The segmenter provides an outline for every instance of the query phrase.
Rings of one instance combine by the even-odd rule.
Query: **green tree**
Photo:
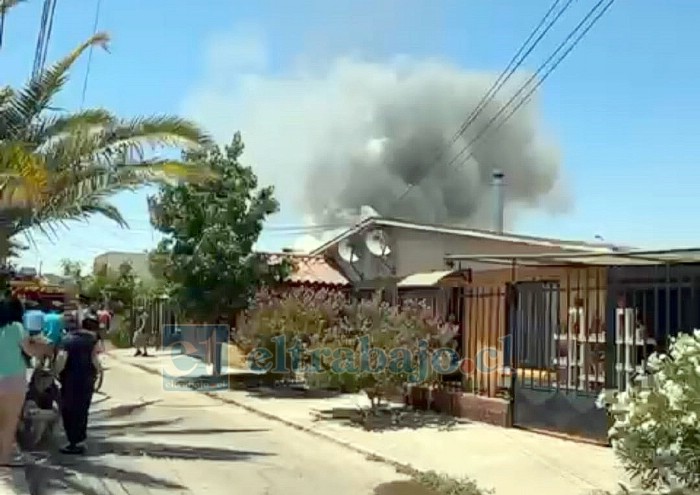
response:
[[[279,210],[271,187],[259,188],[257,178],[251,169],[240,164],[239,160],[244,148],[240,133],[236,133],[230,145],[220,148],[216,146],[185,154],[185,161],[204,162],[208,169],[216,173],[217,179],[203,183],[163,185],[155,196],[149,198],[152,225],[165,236],[152,256],[152,266],[157,266],[160,273],[172,286],[171,296],[176,300],[187,317],[197,322],[209,322],[218,318],[231,319],[237,311],[245,307],[257,288],[265,282],[285,276],[287,264],[271,267],[261,258],[253,253],[253,247],[261,232],[265,218]]]
[[[109,36],[101,32],[92,37],[20,89],[0,88],[0,257],[7,256],[12,244],[11,237],[36,227],[49,235],[57,224],[70,220],[81,219],[93,214],[100,214],[126,227],[126,222],[117,208],[108,202],[108,197],[117,192],[153,182],[159,183],[174,178],[190,180],[208,178],[207,172],[177,161],[156,158],[148,151],[155,148],[188,149],[208,144],[210,138],[193,123],[174,116],[138,117],[123,119],[104,109],[88,109],[73,113],[57,111],[55,101],[69,79],[69,71],[86,50],[94,46],[107,48]],[[2,2],[0,8],[7,10],[14,2]]]
[[[83,267],[81,262],[66,258],[61,261],[62,273],[64,277],[68,277],[77,280],[84,278],[82,273]]]
[[[134,305],[135,300],[146,291],[144,285],[135,275],[132,267],[130,263],[124,262],[115,270],[103,269],[92,276],[89,284],[85,289],[86,295],[92,299],[97,300],[109,301],[112,306],[120,312],[122,310],[130,310]]]

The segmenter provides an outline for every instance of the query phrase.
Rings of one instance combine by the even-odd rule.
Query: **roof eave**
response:
[[[579,243],[575,241],[567,241],[554,239],[548,240],[510,234],[500,234],[495,232],[481,231],[459,228],[451,228],[447,226],[436,226],[410,222],[397,219],[378,217],[370,217],[341,233],[310,252],[311,255],[319,255],[325,253],[329,248],[356,233],[372,225],[410,229],[427,232],[432,232],[457,235],[467,237],[505,241],[506,242],[516,243],[574,251],[591,252],[608,252],[613,250],[613,246]]]

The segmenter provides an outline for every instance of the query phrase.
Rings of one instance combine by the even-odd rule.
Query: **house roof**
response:
[[[292,283],[337,286],[345,286],[349,285],[348,279],[328,263],[323,256],[294,253],[260,253],[267,257],[268,263],[273,264],[282,262],[284,259],[288,260],[292,263],[293,269],[288,278],[287,281]]]
[[[608,266],[628,266],[632,265],[647,266],[652,265],[700,263],[700,248],[682,248],[678,249],[654,250],[630,250],[604,253],[606,252],[571,253],[565,254],[561,253],[539,254],[507,254],[501,255],[479,254],[451,255],[446,256],[446,260],[459,261],[474,261],[482,263],[509,265],[515,262],[518,265],[540,266],[553,265]]]
[[[564,249],[577,251],[598,252],[609,252],[615,249],[613,245],[601,243],[593,243],[537,237],[508,233],[499,233],[491,231],[454,226],[435,224],[425,224],[385,217],[372,217],[364,220],[336,236],[310,252],[314,255],[319,255],[346,238],[370,228],[385,227],[394,227],[427,232],[438,233],[516,243],[523,243],[545,247]]]

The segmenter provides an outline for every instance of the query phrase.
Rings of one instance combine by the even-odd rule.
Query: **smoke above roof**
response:
[[[369,206],[379,214],[427,223],[456,223],[473,227],[489,228],[493,218],[494,194],[491,184],[493,170],[498,169],[505,173],[505,198],[511,226],[518,207],[565,210],[570,204],[563,188],[560,155],[556,146],[542,130],[536,99],[525,105],[498,130],[498,113],[527,77],[519,77],[484,109],[456,142],[448,146],[459,127],[489,89],[496,76],[466,71],[444,63],[425,61],[405,61],[399,65],[381,65],[356,62],[344,64],[335,75],[341,82],[339,86],[346,89],[340,97],[355,109],[355,118],[328,122],[333,138],[317,143],[306,175],[305,208],[318,222],[327,223],[346,218],[354,212],[359,217],[362,206]],[[353,88],[352,81],[363,80],[363,85]],[[489,131],[483,129],[493,121]]]
[[[242,161],[253,166],[261,184],[274,184],[283,211],[275,223],[299,224],[299,217],[316,224],[352,223],[362,216],[376,214],[429,223],[452,223],[475,228],[490,228],[493,217],[492,171],[499,168],[505,175],[506,229],[512,228],[520,212],[529,208],[557,212],[565,210],[572,204],[562,176],[561,156],[557,144],[544,129],[537,94],[497,131],[489,131],[448,168],[448,164],[484,127],[530,74],[518,74],[498,95],[439,162],[436,158],[494,81],[498,75],[464,68],[448,62],[427,57],[347,56],[335,54],[316,60],[309,56],[286,68],[272,67],[264,40],[247,35],[242,38],[231,36],[216,40],[209,55],[206,75],[185,101],[185,113],[204,123],[222,141],[228,140],[235,129],[240,129],[247,147]],[[396,199],[412,184],[412,190],[397,204]],[[242,52],[250,56],[232,57]]]

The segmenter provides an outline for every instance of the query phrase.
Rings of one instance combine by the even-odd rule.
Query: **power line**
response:
[[[538,69],[532,77],[525,82],[522,86],[487,124],[475,138],[470,141],[457,156],[448,163],[448,167],[455,163],[471,146],[487,132],[495,122],[508,108],[528,87],[559,53],[595,13],[606,0],[600,0],[559,46]],[[613,4],[615,0],[609,0],[605,6],[575,39],[574,41],[545,73],[541,78],[514,107],[508,112],[495,129],[499,129],[509,120],[512,115],[528,101],[530,97],[568,55]],[[347,223],[345,224],[328,224],[293,226],[270,226],[264,230],[269,233],[276,232],[283,234],[310,234],[350,227],[356,224]],[[499,90],[513,71],[513,66],[517,67],[532,50],[533,47],[524,51],[522,46],[506,69],[492,87],[496,90],[490,89],[481,101],[485,101]],[[544,34],[569,6],[574,0],[570,0],[550,23],[544,32]],[[553,5],[535,30],[534,34],[541,27],[558,3],[558,0]],[[420,183],[419,181],[414,184],[410,185],[407,191],[398,198],[397,203],[414,187]],[[523,46],[527,45],[528,41],[535,37],[532,33]],[[464,159],[462,163],[471,158],[473,152]],[[542,32],[535,43],[542,39]],[[100,1],[98,0],[98,11]]]
[[[43,70],[46,64],[46,60],[48,55],[48,51],[49,43],[52,33],[53,26],[57,0],[52,0],[51,4],[50,11],[48,18],[48,23],[45,42],[42,54],[41,55],[41,70]]]
[[[4,38],[5,22],[6,13],[7,7],[4,1],[0,4],[0,10],[1,8],[0,15],[0,48],[2,48]]]
[[[434,163],[439,163],[450,149],[477,119],[489,103],[493,101],[497,94],[520,67],[546,35],[559,20],[575,0],[568,0],[551,20],[550,17],[562,0],[555,0],[513,56],[510,61],[477,104],[471,111],[447,144],[438,153]],[[396,202],[400,202],[413,188],[410,184],[403,193],[397,198]],[[417,179],[418,184],[430,173],[430,169],[424,176]],[[542,29],[549,18],[549,23]]]
[[[575,0],[568,0],[564,6],[540,33],[540,31],[562,0],[555,0],[512,58],[506,67],[469,115],[452,138],[449,143],[437,157],[437,161],[441,160],[445,150],[449,150],[450,145],[457,141],[478,116],[486,105],[490,102],[541,41],[544,37]],[[301,235],[305,234],[320,233],[351,227],[357,224],[348,222],[349,223],[291,226],[269,226],[264,229],[266,233],[276,232]],[[94,29],[96,33],[101,0],[98,0]],[[83,90],[83,104],[85,95],[88,74],[87,72]],[[399,200],[405,196],[407,192],[400,196]],[[88,72],[89,70],[90,57],[88,63]],[[89,56],[93,53],[91,48]]]
[[[57,0],[45,0],[43,6],[42,13],[35,51],[34,64],[32,72],[32,80],[36,80],[42,73],[44,69],[47,56],[49,43],[52,32],[53,22]]]
[[[559,4],[561,0],[555,0],[525,41],[523,43],[505,68],[466,119],[450,142],[450,146],[458,140],[474,122],[489,103],[494,99],[496,95],[510,79],[517,70],[561,17],[568,9],[575,0],[569,0],[550,22],[529,47],[528,46],[551,15]]]
[[[81,111],[84,107],[87,90],[91,67],[94,48],[94,45],[91,45],[88,50],[88,57],[86,67],[85,77],[84,78],[81,96],[81,106],[80,104]],[[93,36],[97,34],[99,23],[101,8],[102,0],[97,0],[93,26]]]
[[[495,130],[499,130],[512,116],[518,110],[528,101],[532,95],[544,82],[558,66],[571,52],[591,29],[610,8],[616,0],[599,0],[588,13],[560,44],[557,48],[536,71],[487,123],[475,137],[467,143],[459,153],[447,164],[446,168],[450,168],[463,154],[472,149],[474,144],[487,133],[497,119],[503,115],[511,104],[519,97],[554,59],[592,16],[592,20],[574,40],[571,44],[537,82],[518,103],[515,107],[506,114],[505,118],[498,123]],[[440,163],[435,163],[429,172],[416,182],[409,185],[403,193],[397,199],[392,208],[396,207],[410,192],[416,186],[420,184]],[[474,151],[470,151],[469,155],[461,161],[459,165],[466,163],[474,155]],[[607,1],[603,9],[599,8]],[[598,14],[594,15],[599,10]]]
[[[563,0],[554,0],[544,15],[533,29],[495,81],[472,110],[446,145],[441,147],[437,152],[435,163],[439,164],[443,157],[475,121],[488,104],[494,99],[496,95],[510,79],[513,75],[539,44],[545,36],[569,8],[575,0],[568,0],[552,19],[549,18]],[[426,175],[420,178],[416,183],[409,185],[405,191],[397,197],[391,209],[393,210],[397,204],[407,196],[414,186],[426,178],[430,171]],[[359,222],[345,226],[350,227],[359,225]]]

